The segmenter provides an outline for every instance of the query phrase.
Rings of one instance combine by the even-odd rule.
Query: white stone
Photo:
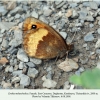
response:
[[[43,75],[42,79],[44,82],[43,83],[43,87],[49,88],[53,88],[56,87],[57,82],[53,81],[54,80],[46,79],[45,75],[44,77]]]

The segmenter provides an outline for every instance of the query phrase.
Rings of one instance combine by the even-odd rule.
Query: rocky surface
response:
[[[92,68],[96,67],[100,68],[100,2],[78,2],[56,1],[37,1],[39,0],[34,1],[28,0],[30,1],[24,1],[20,0],[16,1],[12,1],[0,1],[0,88],[7,89],[16,89],[14,88],[21,89],[27,88],[30,89],[41,89],[45,88],[52,89],[68,89],[77,88],[79,87],[75,87],[71,84],[70,83],[68,79],[70,75],[74,74],[79,75],[84,71],[90,68]],[[60,69],[57,65],[62,63],[65,59],[65,57],[57,59],[57,62],[56,59],[44,60],[33,58],[31,58],[24,52],[22,44],[23,39],[22,38],[22,29],[23,21],[30,16],[35,17],[43,21],[51,26],[57,31],[60,33],[67,43],[73,42],[75,49],[79,51],[76,55],[75,57],[69,58],[76,62],[75,63],[77,68],[66,68],[66,70],[62,69],[66,66]]]

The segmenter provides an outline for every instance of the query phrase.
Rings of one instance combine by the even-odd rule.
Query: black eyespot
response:
[[[30,28],[35,29],[37,28],[37,25],[31,25],[33,26]]]

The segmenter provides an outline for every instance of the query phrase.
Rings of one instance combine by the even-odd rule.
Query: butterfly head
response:
[[[44,26],[41,22],[40,24],[40,20],[39,22],[36,18],[30,17],[28,18],[24,21],[23,28],[24,33],[26,31],[32,30],[36,30],[40,28],[44,28]]]

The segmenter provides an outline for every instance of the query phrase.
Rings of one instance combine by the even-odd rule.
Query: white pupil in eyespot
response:
[[[32,25],[32,29],[36,29],[36,25]]]

